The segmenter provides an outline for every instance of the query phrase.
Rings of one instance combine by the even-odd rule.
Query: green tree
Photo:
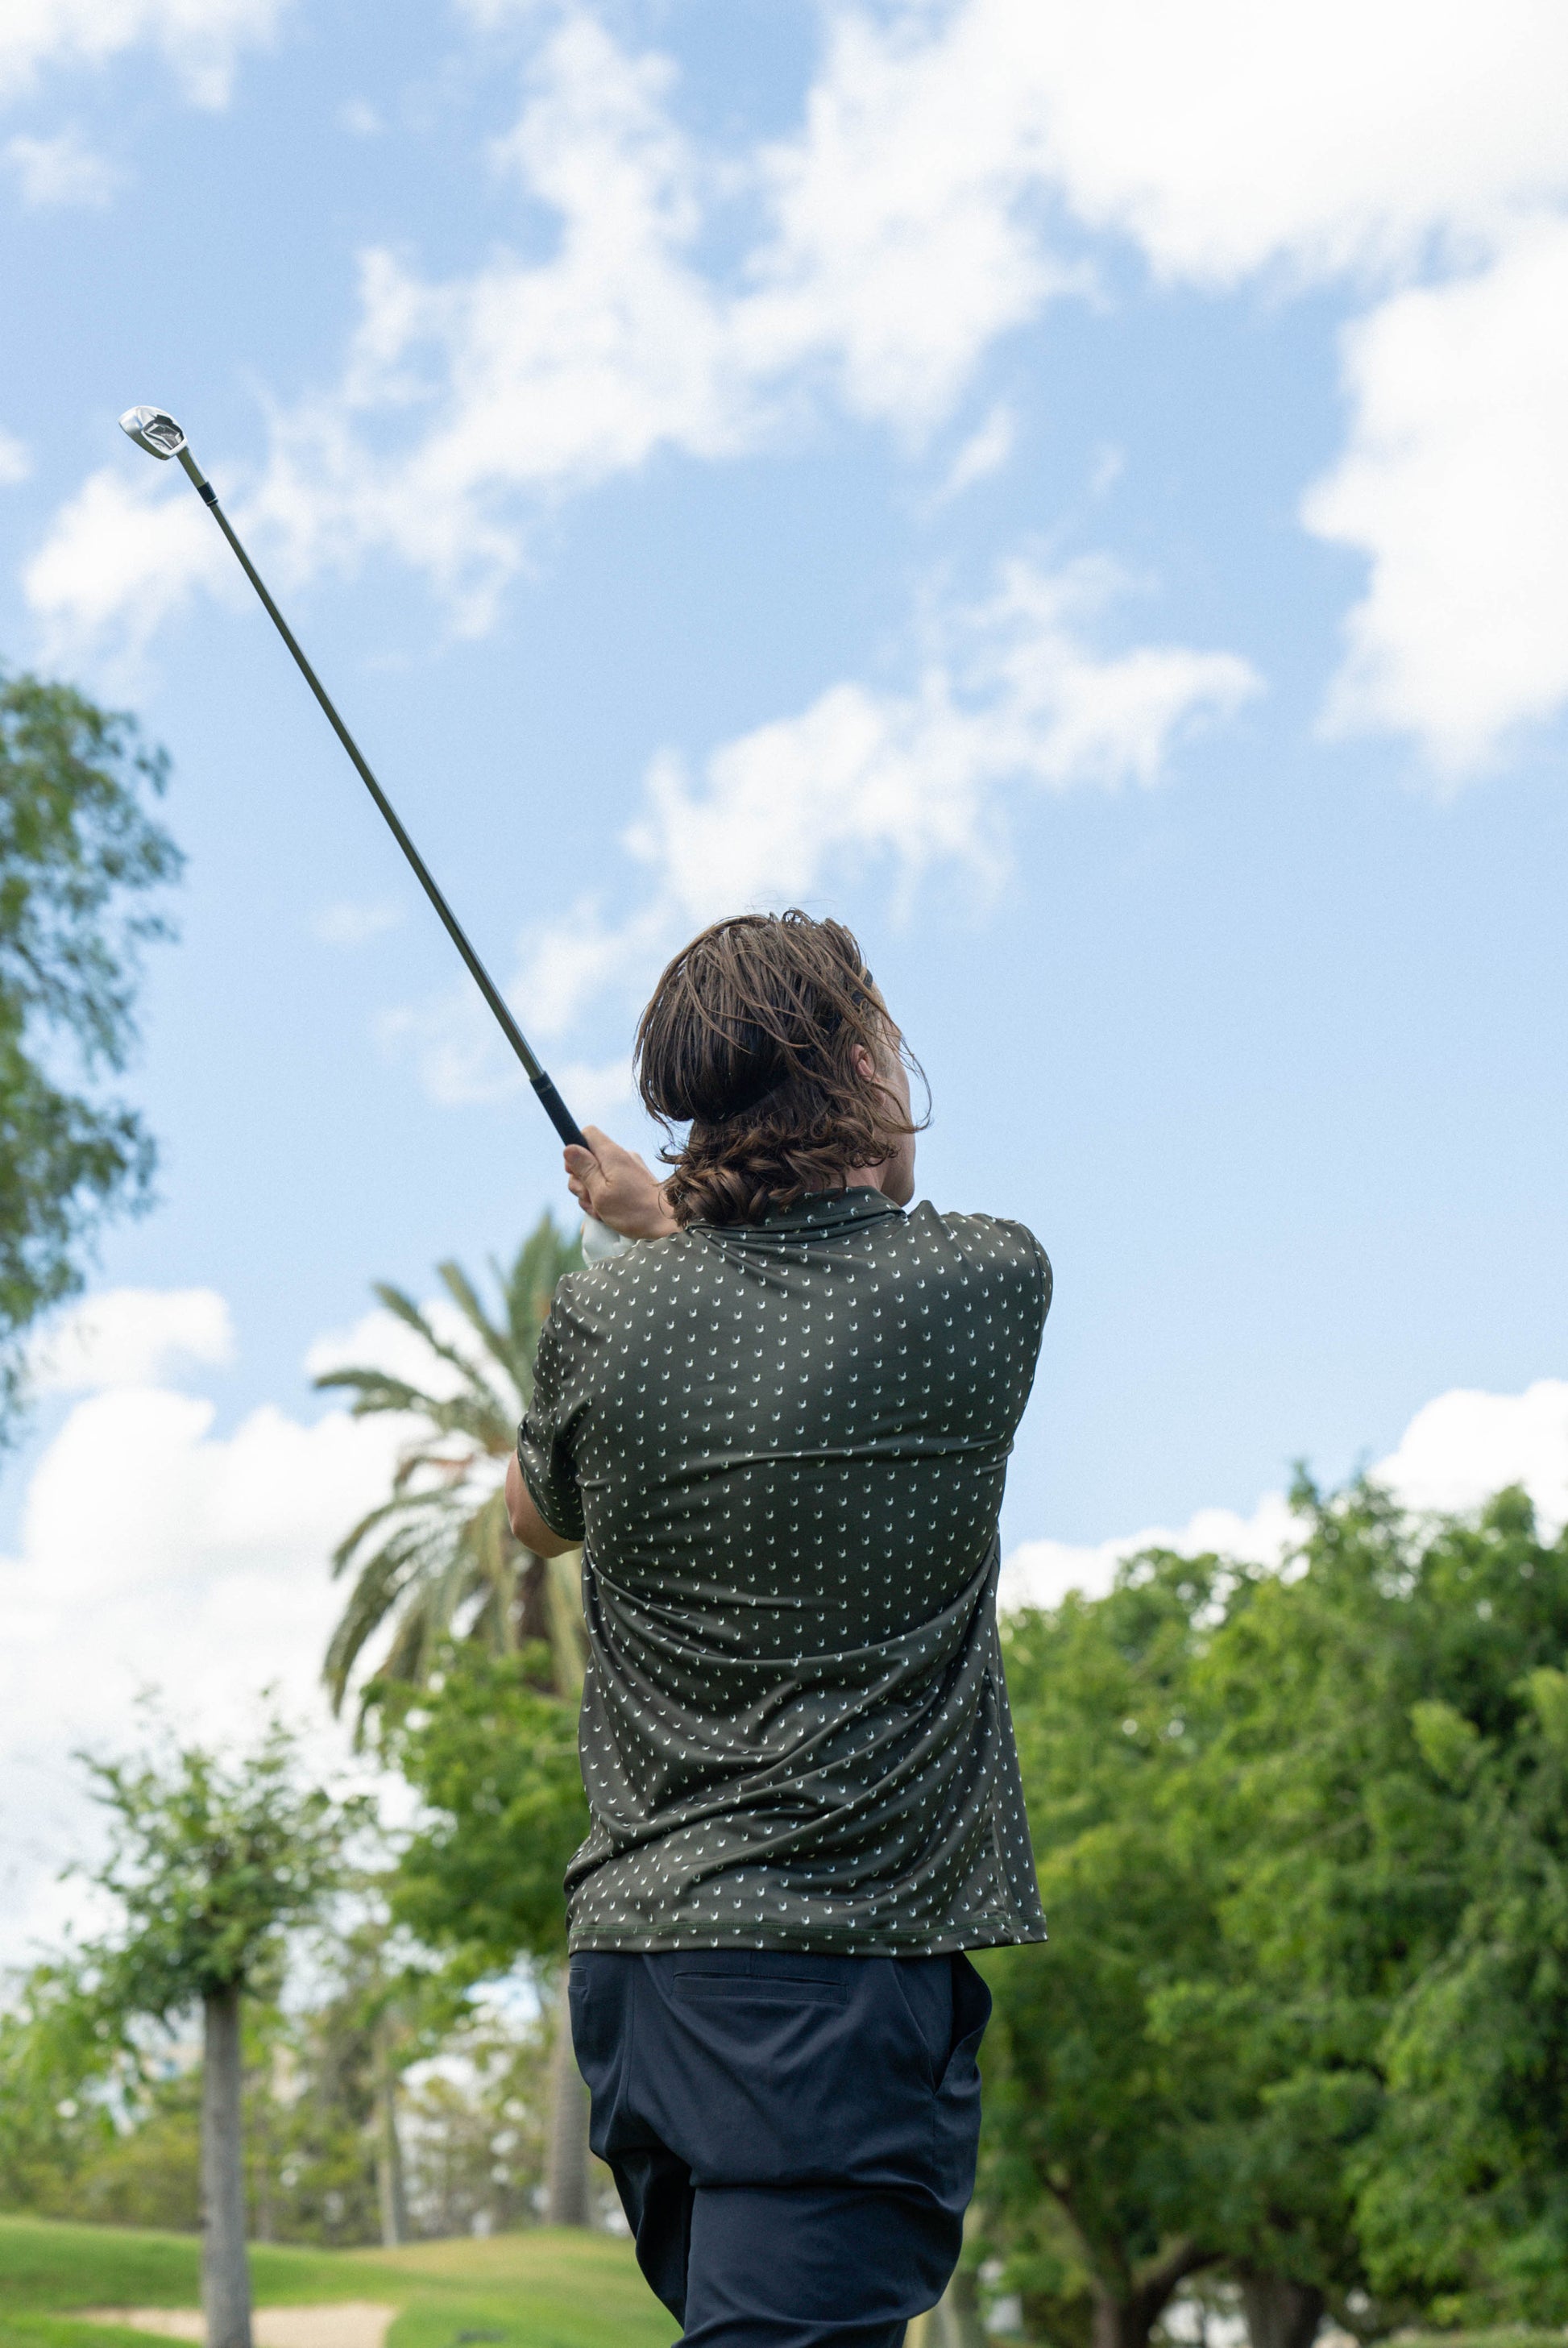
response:
[[[506,1517],[500,1478],[532,1386],[534,1353],[559,1278],[582,1265],[580,1243],[562,1235],[547,1212],[508,1268],[492,1267],[501,1303],[493,1315],[459,1265],[445,1262],[438,1272],[462,1319],[462,1343],[449,1343],[406,1293],[387,1284],[376,1290],[385,1307],[418,1340],[430,1366],[420,1385],[376,1367],[345,1366],[319,1382],[351,1393],[355,1415],[398,1413],[416,1424],[397,1466],[392,1494],[352,1529],[335,1554],[334,1571],[355,1573],[354,1586],[327,1652],[325,1679],[339,1707],[368,1642],[390,1623],[387,1651],[361,1688],[361,1714],[452,1673],[452,1694],[436,1707],[453,1733],[474,1738],[474,1771],[484,1772],[484,1715],[466,1707],[464,1673],[451,1658],[454,1636],[477,1653],[508,1661],[509,1683],[533,1690],[550,1716],[552,1748],[571,1749],[570,1775],[576,1778],[575,1725],[584,1661],[577,1551],[547,1561],[516,1542]],[[562,1999],[557,2034],[549,2204],[553,2223],[588,2223],[587,2112]],[[525,1950],[550,1967],[565,1945],[560,1874],[570,1850],[553,1838],[538,1849],[518,1841],[490,1854],[500,1872],[500,1899],[531,1898],[551,1867],[549,1929],[511,1941],[497,1962],[505,1966]],[[425,1748],[398,1727],[391,1745],[419,1784]],[[560,1788],[552,1776],[541,1796],[552,1818]],[[466,1813],[453,1833],[464,1844],[475,1819]],[[450,1948],[457,1936],[442,1928],[436,1936]]]
[[[545,1694],[537,1684],[545,1659],[528,1651],[497,1658],[469,1644],[450,1650],[438,1683],[417,1704],[387,1714],[385,1748],[425,1802],[428,1821],[405,1847],[390,1888],[393,1914],[428,1945],[449,1952],[457,1979],[472,1982],[504,1972],[521,1956],[531,1960],[541,1981],[559,1980],[567,1941],[562,1876],[589,1825],[577,1751],[577,1699]],[[547,2170],[547,2210],[552,2224],[586,2224],[590,2214],[584,2090],[573,2059],[565,1997],[557,1989]]]
[[[165,919],[147,908],[148,893],[177,878],[182,859],[146,808],[165,788],[165,757],[139,745],[132,719],[101,711],[69,686],[0,673],[0,1442],[11,1433],[24,1395],[24,1338],[38,1314],[80,1289],[84,1256],[107,1215],[148,1202],[155,1148],[139,1116],[122,1103],[99,1097],[98,1080],[122,1072],[135,1039],[134,1004],[141,946],[170,932]]]
[[[1031,2329],[1069,2348],[1140,2348],[1180,2284],[1226,2251],[1214,2144],[1216,2083],[1205,2060],[1162,2026],[1161,2000],[1174,1985],[1210,1975],[1220,1959],[1217,1859],[1185,1788],[1194,1765],[1191,1678],[1217,1587],[1216,1563],[1153,1554],[1130,1562],[1110,1597],[1015,1615],[1004,1625],[1005,1654],[1039,1876],[1052,1937],[1047,1947],[1000,1951],[983,1961],[996,2003],[985,2057],[988,2117],[980,2201],[982,2230],[1006,2246]]]
[[[561,1233],[546,1213],[508,1269],[492,1267],[500,1293],[500,1314],[492,1317],[466,1273],[453,1262],[438,1266],[439,1276],[463,1320],[462,1343],[449,1343],[404,1292],[387,1283],[375,1288],[381,1303],[418,1342],[429,1364],[421,1384],[373,1366],[345,1366],[317,1380],[321,1387],[348,1391],[355,1416],[394,1413],[415,1422],[388,1496],[351,1529],[333,1556],[334,1573],[354,1575],[350,1594],[329,1646],[324,1671],[335,1708],[340,1708],[368,1643],[390,1624],[387,1652],[360,1690],[361,1716],[392,1687],[423,1687],[451,1637],[460,1633],[498,1655],[528,1652],[542,1686],[565,1695],[580,1689],[583,1665],[574,1557],[547,1562],[521,1547],[507,1522],[500,1478],[531,1389],[534,1354],[558,1278],[581,1265],[580,1244]]]
[[[545,2016],[519,2021],[494,2011],[479,2011],[448,2036],[442,2065],[428,2066],[410,2085],[408,2102],[413,2121],[409,2193],[411,2209],[419,2232],[437,2237],[512,2230],[532,2220],[547,2165],[550,2048]]]
[[[247,1993],[264,1995],[274,1987],[288,1932],[315,1917],[342,1882],[346,1843],[366,1821],[363,1803],[336,1804],[325,1790],[304,1784],[294,1738],[274,1720],[253,1752],[229,1762],[198,1746],[172,1745],[131,1761],[88,1760],[96,1796],[108,1813],[109,1851],[88,1877],[118,1910],[118,1926],[54,1967],[53,2026],[57,2045],[69,2028],[98,2044],[100,2067],[141,2056],[135,2025],[149,2019],[170,2024],[195,2009],[202,2018],[201,2137],[203,2302],[210,2348],[251,2348],[243,2168],[242,2011]]]
[[[1379,2297],[1359,2328],[1408,2317],[1563,2320],[1564,2136],[1560,2113],[1568,2004],[1559,1990],[1563,1942],[1562,1778],[1548,1722],[1568,1642],[1568,1550],[1541,1543],[1524,1497],[1503,1493],[1473,1520],[1414,1519],[1369,1485],[1326,1499],[1304,1481],[1295,1496],[1307,1531],[1293,1572],[1244,1582],[1203,1657],[1194,1694],[1207,1724],[1194,1791],[1226,1849],[1222,1962],[1211,1983],[1190,1983],[1177,2024],[1254,2096],[1259,2116],[1232,2168],[1242,2253],[1338,2303],[1364,2280]]]
[[[1563,2323],[1568,2318],[1568,1532],[1544,1542],[1524,1494],[1502,1493],[1474,1526],[1449,1526],[1423,1555],[1417,1600],[1430,1605],[1433,1667],[1408,1720],[1429,1780],[1442,1791],[1440,1838],[1459,1913],[1445,1945],[1398,2000],[1382,2048],[1389,2091],[1384,2121],[1361,2168],[1359,2210],[1372,2267],[1389,2288],[1426,2291],[1439,2322]]]

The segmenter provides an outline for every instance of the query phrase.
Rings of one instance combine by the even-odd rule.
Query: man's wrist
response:
[[[623,1236],[638,1241],[660,1239],[675,1235],[680,1228],[666,1203],[662,1188],[657,1194],[656,1203],[621,1227]]]

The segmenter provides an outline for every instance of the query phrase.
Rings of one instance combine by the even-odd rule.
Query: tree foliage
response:
[[[529,1654],[494,1658],[471,1646],[451,1651],[438,1684],[418,1704],[388,1720],[386,1750],[426,1803],[428,1821],[406,1844],[389,1889],[394,1915],[426,1944],[452,1952],[472,1979],[502,1972],[522,1955],[550,1960],[564,1953],[566,1934],[562,1879],[567,1862],[589,1829],[578,1757],[576,1702],[545,1694],[531,1681]]]
[[[534,1354],[557,1280],[582,1263],[580,1243],[564,1236],[546,1213],[508,1268],[491,1266],[500,1294],[500,1313],[491,1313],[462,1268],[449,1261],[438,1271],[461,1321],[461,1342],[451,1342],[402,1290],[382,1283],[375,1291],[384,1307],[415,1337],[429,1365],[420,1384],[376,1366],[347,1365],[319,1379],[320,1386],[348,1391],[355,1416],[389,1413],[412,1418],[417,1427],[400,1456],[391,1494],[350,1530],[333,1556],[334,1573],[355,1577],[324,1665],[335,1708],[340,1708],[366,1646],[389,1624],[390,1643],[359,1693],[361,1718],[392,1689],[423,1687],[453,1635],[465,1636],[497,1656],[530,1653],[531,1667],[544,1687],[564,1694],[581,1687],[582,1662],[573,1565],[535,1558],[514,1540],[507,1521],[498,1468],[515,1448],[518,1422],[531,1393]]]
[[[397,2054],[408,2075],[401,2095],[410,2232],[419,2237],[514,2227],[531,2219],[544,2179],[549,2096],[546,2017],[475,2006],[463,1995],[422,1995],[431,1983],[406,1966],[386,1962],[386,1932],[357,1913],[338,1929],[310,1934],[277,1997],[247,2001],[244,2039],[246,2176],[253,2240],[342,2247],[380,2240],[376,2115],[379,2011],[390,1988],[407,2024]],[[190,2040],[148,2036],[134,2065],[114,2063],[90,2029],[70,2044],[50,2030],[47,2008],[60,1988],[35,1975],[12,1982],[0,2016],[0,2209],[89,2223],[194,2230],[200,2222],[200,2073]]]
[[[1179,2269],[1222,2268],[1258,2302],[1306,2314],[1324,2303],[1363,2335],[1405,2321],[1563,2322],[1568,2299],[1568,1540],[1543,1542],[1523,1495],[1505,1492],[1473,1521],[1413,1519],[1367,1485],[1329,1499],[1301,1484],[1301,1550],[1279,1573],[1154,1556],[1132,1561],[1111,1596],[1013,1620],[1006,1659],[1052,1941],[988,1960],[999,2015],[986,2054],[993,2108],[983,2188],[986,2224],[1006,2248],[1036,2331],[1062,2343],[1140,2339]]]
[[[267,1992],[274,1981],[286,1933],[314,1918],[343,1880],[346,1846],[369,1816],[363,1798],[342,1802],[304,1776],[296,1739],[282,1722],[272,1721],[253,1751],[229,1760],[202,1747],[165,1740],[166,1749],[129,1762],[84,1756],[98,1797],[109,1817],[109,1849],[88,1877],[119,1910],[118,1925],[75,1954],[71,1970],[98,2017],[169,2021],[216,1992],[237,1988]]]
[[[150,894],[179,876],[181,853],[147,809],[165,788],[166,758],[140,744],[131,718],[102,711],[69,686],[0,673],[0,1440],[13,1425],[23,1394],[22,1339],[38,1314],[81,1287],[84,1252],[108,1213],[147,1202],[155,1148],[137,1112],[98,1094],[99,1080],[123,1071],[135,1038],[134,1008],[141,947],[170,933],[165,918],[149,906]]]
[[[1219,1958],[1216,1855],[1184,1793],[1193,1766],[1191,1680],[1215,1579],[1214,1563],[1150,1555],[1129,1565],[1111,1597],[1013,1617],[1005,1629],[1005,1653],[1050,1943],[995,1953],[985,1962],[997,2009],[985,2054],[989,2116],[984,2199],[989,2221],[1012,2246],[1014,2275],[1035,2328],[1069,2348],[1092,2336],[1108,2343],[1140,2342],[1181,2280],[1222,2255],[1212,2129],[1216,2086],[1199,2049],[1161,2028],[1161,1997],[1181,1982],[1212,1977]]]

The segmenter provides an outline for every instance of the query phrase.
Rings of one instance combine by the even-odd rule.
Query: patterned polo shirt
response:
[[[1006,1220],[900,1209],[874,1189],[823,1192],[750,1227],[696,1226],[562,1280],[540,1344],[533,1398],[519,1434],[519,1462],[540,1514],[562,1538],[583,1541],[583,1591],[589,1650],[579,1743],[592,1827],[566,1877],[573,1949],[648,1951],[727,1945],[841,1954],[919,1954],[1045,1938],[994,1613],[1005,1468],[1028,1394],[1051,1293],[1050,1263],[1029,1231]]]

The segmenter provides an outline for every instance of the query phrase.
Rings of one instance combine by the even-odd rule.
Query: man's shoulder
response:
[[[1010,1259],[1046,1262],[1046,1251],[1034,1232],[1023,1221],[981,1211],[940,1210],[930,1200],[922,1200],[909,1210],[905,1220],[913,1235],[943,1233],[952,1245],[1004,1262]]]
[[[1053,1282],[1052,1268],[1047,1251],[1033,1231],[1022,1221],[981,1212],[941,1211],[927,1200],[912,1207],[905,1220],[910,1237],[917,1247],[923,1242],[949,1253],[969,1272],[1009,1284],[1021,1282],[1038,1293],[1043,1312],[1049,1309]]]
[[[648,1303],[669,1282],[692,1276],[700,1267],[701,1249],[691,1232],[680,1232],[655,1239],[634,1241],[619,1254],[603,1258],[560,1278],[555,1291],[552,1315],[564,1307],[569,1314],[593,1315],[601,1311],[634,1310]]]

